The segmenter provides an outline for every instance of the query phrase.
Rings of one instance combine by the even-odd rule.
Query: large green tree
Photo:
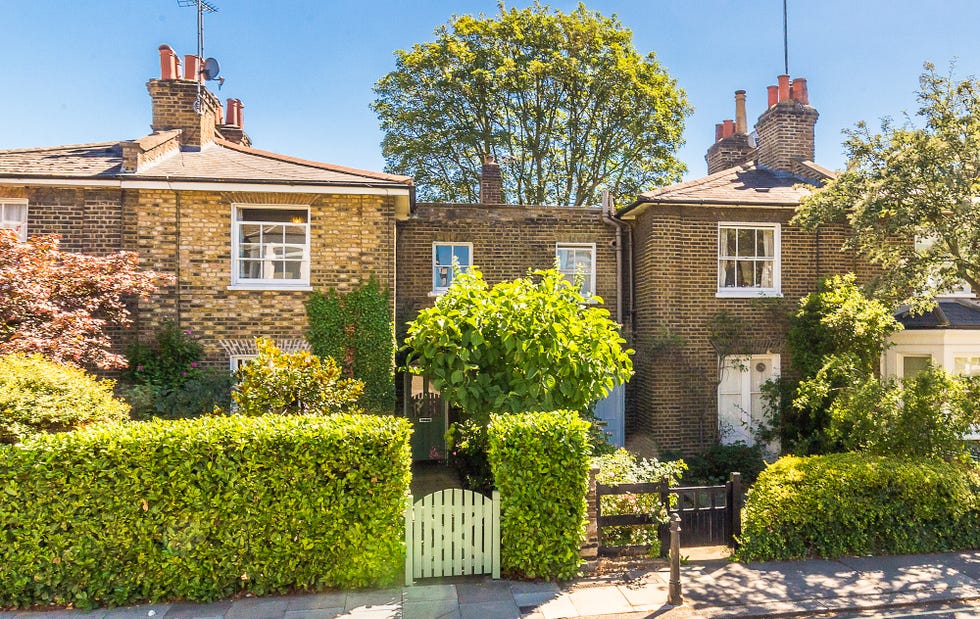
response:
[[[678,180],[685,167],[674,155],[682,140],[683,121],[690,110],[684,93],[651,53],[643,57],[634,47],[631,32],[615,17],[606,17],[583,6],[567,14],[536,3],[525,9],[506,9],[502,3],[496,17],[457,15],[435,30],[435,40],[396,52],[396,68],[377,82],[374,107],[385,135],[382,145],[388,171],[414,176],[422,199],[453,202],[476,202],[479,195],[479,178],[484,155],[492,155],[501,163],[505,201],[528,204],[597,205],[602,187],[610,188],[615,196],[627,196]]]
[[[809,230],[828,222],[848,222],[854,232],[849,244],[869,260],[882,266],[884,273],[877,283],[879,297],[894,302],[906,302],[919,309],[927,308],[936,296],[966,282],[975,290],[980,290],[980,107],[980,82],[973,78],[958,80],[951,75],[939,75],[933,65],[927,63],[920,79],[918,122],[910,118],[901,127],[885,118],[878,133],[862,122],[846,133],[845,148],[850,158],[845,172],[803,200],[794,221]]]
[[[425,375],[448,401],[484,424],[491,414],[565,409],[582,411],[608,394],[617,383],[623,384],[634,374],[630,354],[607,310],[588,304],[575,287],[556,270],[538,271],[526,277],[490,286],[475,267],[457,275],[448,291],[430,308],[423,309],[409,326],[405,345],[409,352],[410,371]]]

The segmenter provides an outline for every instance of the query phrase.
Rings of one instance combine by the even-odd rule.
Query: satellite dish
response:
[[[217,79],[220,72],[220,67],[218,62],[214,57],[209,57],[204,61],[204,65],[201,71],[204,79],[209,81]]]

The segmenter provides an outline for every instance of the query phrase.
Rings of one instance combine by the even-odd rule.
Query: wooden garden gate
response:
[[[425,496],[417,502],[409,494],[405,516],[406,562],[405,569],[406,584],[411,585],[416,578],[484,574],[491,574],[494,579],[500,578],[500,510],[499,493],[495,490],[491,498],[475,492],[456,488],[438,491]]]

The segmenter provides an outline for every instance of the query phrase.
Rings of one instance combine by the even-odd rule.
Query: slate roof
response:
[[[410,177],[361,170],[299,159],[241,146],[221,139],[198,150],[182,150],[162,157],[135,173],[121,173],[122,150],[118,142],[111,142],[26,149],[0,150],[0,177],[12,177],[122,179],[212,182],[283,183],[346,186],[404,186],[413,184]]]
[[[644,204],[687,204],[765,206],[796,206],[809,191],[801,185],[817,186],[814,181],[780,170],[772,170],[753,163],[728,169],[704,177],[672,185],[641,194],[634,203],[619,212],[620,217]]]
[[[980,304],[976,300],[965,298],[949,298],[938,300],[936,308],[929,312],[919,315],[910,315],[908,309],[901,309],[895,314],[895,318],[907,329],[980,329]]]

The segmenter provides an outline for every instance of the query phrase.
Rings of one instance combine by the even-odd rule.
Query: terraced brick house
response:
[[[301,160],[252,148],[243,127],[243,105],[239,99],[228,99],[226,115],[217,97],[201,85],[197,58],[186,56],[182,75],[177,55],[167,46],[160,46],[161,75],[146,84],[152,101],[152,134],[132,140],[0,151],[0,216],[3,225],[16,228],[22,235],[60,233],[64,249],[98,255],[121,250],[138,251],[142,267],[176,275],[176,284],[136,310],[138,329],[144,336],[166,319],[200,336],[209,365],[234,365],[255,354],[254,337],[273,337],[285,350],[305,347],[305,298],[313,288],[349,289],[373,274],[394,294],[396,221],[408,217],[414,195],[411,178]]]

